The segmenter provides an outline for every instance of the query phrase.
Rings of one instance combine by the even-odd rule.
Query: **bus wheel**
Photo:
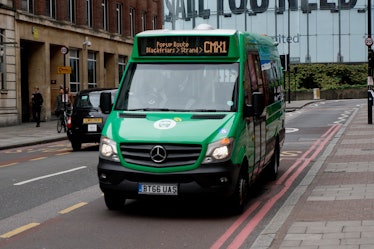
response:
[[[119,210],[123,208],[126,200],[124,196],[118,193],[110,192],[105,192],[104,195],[105,204],[109,210]]]
[[[280,156],[280,152],[279,147],[277,142],[277,146],[275,148],[274,153],[268,166],[267,167],[267,171],[268,175],[271,180],[276,180],[278,172]]]
[[[232,211],[236,214],[240,214],[243,212],[248,196],[249,181],[248,179],[247,172],[244,171],[246,170],[242,170],[238,178],[238,180],[236,186],[235,191],[231,197],[230,202],[230,206]]]

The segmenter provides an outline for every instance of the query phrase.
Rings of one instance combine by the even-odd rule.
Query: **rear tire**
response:
[[[77,151],[81,150],[82,143],[79,141],[72,141],[71,143],[73,150],[73,151]]]
[[[109,210],[119,210],[123,208],[125,203],[126,198],[122,195],[118,193],[110,192],[105,192],[104,195],[105,204]]]
[[[279,143],[277,142],[274,152],[274,153],[268,166],[267,167],[267,174],[271,180],[276,180],[277,178],[278,171],[280,159],[280,154]]]

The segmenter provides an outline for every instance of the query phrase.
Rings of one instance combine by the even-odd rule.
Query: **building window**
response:
[[[123,14],[122,5],[123,4],[117,3],[116,9],[117,17],[117,32],[118,34],[122,34],[122,23],[123,17],[122,19]]]
[[[76,19],[75,17],[76,13],[75,4],[75,0],[67,0],[67,11],[68,21],[73,22],[71,23],[75,23]]]
[[[88,54],[88,88],[95,88],[97,87],[96,76],[96,56],[95,52],[91,51],[89,51]]]
[[[80,73],[79,64],[79,51],[75,49],[70,49],[69,53],[70,57],[70,65],[72,69],[72,71],[70,75],[70,92],[72,93],[76,93],[80,91],[80,84],[79,77]]]
[[[121,79],[126,67],[127,56],[119,55],[118,62],[119,79],[120,81]]]
[[[7,88],[6,79],[6,68],[5,70],[6,64],[6,48],[4,42],[5,44],[5,31],[4,29],[0,29],[0,84],[1,90],[5,90]]]
[[[135,35],[135,10],[134,8],[130,8],[130,36],[134,37]]]
[[[147,14],[144,10],[142,13],[142,31],[145,31],[146,29],[146,23],[147,19],[146,18]]]
[[[102,0],[102,5],[101,3],[102,9],[102,22],[103,28],[104,30],[108,30],[108,14],[107,10],[108,4],[107,0]]]
[[[56,0],[46,0],[46,16],[50,17],[55,19],[56,17]]]
[[[92,27],[92,12],[93,14],[92,7],[92,0],[86,0],[86,24],[88,27]]]
[[[152,23],[152,29],[155,30],[157,29],[157,16],[153,16]]]
[[[22,0],[22,10],[24,10],[30,13],[34,13],[34,3],[33,5],[34,0]]]

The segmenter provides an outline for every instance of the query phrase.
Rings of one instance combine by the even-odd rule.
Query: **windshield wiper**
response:
[[[128,109],[127,111],[170,111],[170,109],[166,108],[136,108],[132,109]]]
[[[225,110],[209,109],[194,109],[190,110],[182,109],[178,109],[160,108],[132,108],[134,109],[129,109],[126,111],[155,111],[172,112],[170,111],[177,112],[229,112],[229,110]]]
[[[197,112],[216,112],[220,110],[212,109],[193,109],[190,111]]]

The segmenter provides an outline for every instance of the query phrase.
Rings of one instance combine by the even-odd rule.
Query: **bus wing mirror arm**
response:
[[[252,95],[252,104],[250,105],[245,105],[244,110],[244,114],[246,117],[255,116],[261,116],[265,107],[263,93],[259,92],[254,92]]]

